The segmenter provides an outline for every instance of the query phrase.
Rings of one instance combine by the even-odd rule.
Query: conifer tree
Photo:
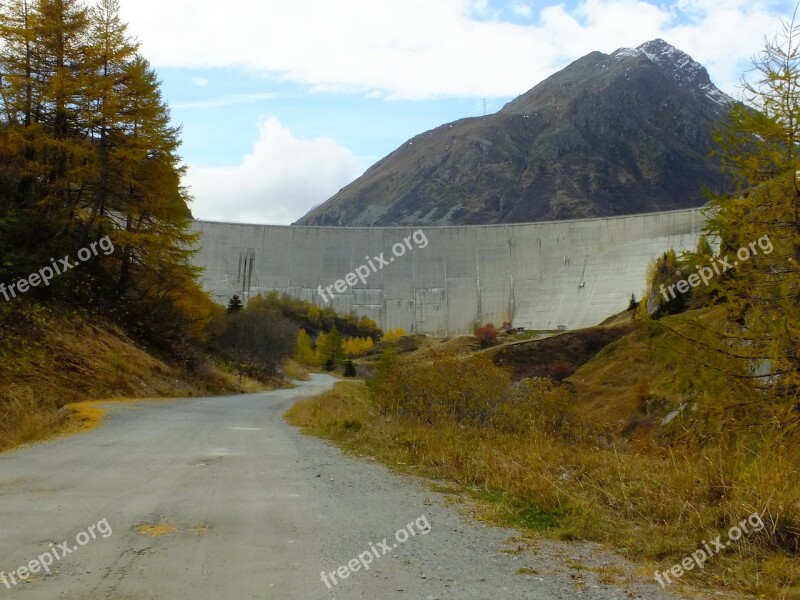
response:
[[[766,43],[763,51],[755,58],[753,74],[742,85],[746,102],[733,105],[728,121],[717,132],[718,153],[737,183],[730,193],[713,197],[707,234],[721,245],[717,256],[728,261],[731,267],[711,278],[708,289],[719,305],[715,310],[692,320],[687,327],[670,328],[673,348],[686,359],[682,386],[692,394],[704,393],[706,405],[725,411],[748,407],[767,411],[771,420],[787,431],[798,426],[800,415],[796,408],[800,381],[800,189],[798,146],[800,131],[800,25],[795,21],[785,22],[780,33]],[[705,254],[710,250],[705,244],[699,251]]]
[[[198,270],[188,262],[198,237],[190,233],[189,195],[180,183],[185,169],[178,155],[180,129],[171,125],[169,111],[162,98],[158,78],[119,18],[119,0],[99,0],[90,9],[83,0],[11,0],[0,4],[0,176],[0,218],[6,229],[0,237],[0,272],[24,274],[53,256],[65,255],[109,235],[114,244],[114,254],[59,279],[58,285],[76,284],[64,291],[105,295],[139,334],[167,338],[193,328],[210,314],[209,301],[197,284]]]
[[[227,309],[227,313],[230,314],[238,312],[242,310],[244,306],[242,301],[238,294],[235,294],[230,298]]]
[[[298,332],[296,341],[295,360],[300,364],[312,366],[318,364],[316,356],[312,346],[311,340],[305,330],[301,328]]]
[[[718,136],[722,157],[738,183],[734,195],[714,198],[712,205],[717,211],[710,224],[710,232],[720,239],[736,264],[730,274],[715,281],[726,302],[728,317],[735,325],[721,336],[725,340],[716,344],[717,351],[731,360],[738,361],[742,376],[753,381],[755,385],[782,394],[797,395],[800,371],[800,207],[800,185],[797,143],[800,136],[800,25],[792,21],[783,23],[781,32],[768,42],[754,62],[755,77],[742,85],[748,106],[741,104],[733,108],[730,121]]]

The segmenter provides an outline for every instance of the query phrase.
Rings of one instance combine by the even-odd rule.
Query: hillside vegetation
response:
[[[117,325],[84,311],[29,304],[11,307],[0,303],[0,328],[4,332],[0,342],[0,451],[45,438],[79,425],[84,413],[67,407],[74,403],[115,398],[168,398],[259,391],[264,384],[227,372],[207,362],[198,363],[195,368],[168,363],[155,357],[134,341]]]
[[[310,311],[312,318],[320,311],[312,305],[273,294],[267,298],[256,296],[244,307],[232,310],[215,309],[207,327],[207,342],[184,347],[179,355],[163,353],[134,338],[121,326],[109,320],[101,313],[57,303],[0,303],[0,428],[0,451],[70,430],[82,420],[84,411],[73,410],[74,403],[117,398],[172,398],[253,392],[291,385],[287,378],[308,379],[307,370],[292,361],[297,336]],[[331,311],[330,320],[319,319],[317,340],[325,339],[328,326],[334,331],[338,321],[357,333],[377,335],[381,332],[372,321],[339,315]],[[355,340],[372,338],[340,338],[339,344],[352,346]],[[344,366],[342,354],[332,368]]]

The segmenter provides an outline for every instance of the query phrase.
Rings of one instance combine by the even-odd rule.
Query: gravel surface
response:
[[[633,567],[591,545],[522,540],[516,531],[487,526],[467,516],[465,507],[436,492],[423,480],[394,474],[372,461],[348,457],[326,442],[303,436],[283,421],[282,414],[297,398],[330,389],[336,380],[323,374],[293,389],[243,396],[109,405],[109,417],[102,427],[86,434],[31,446],[0,457],[0,571],[11,573],[66,540],[74,550],[42,572],[9,589],[0,582],[0,598],[86,600],[354,599],[359,598],[440,600],[675,599],[653,582],[629,577]],[[415,535],[395,534],[411,525]],[[84,533],[94,526],[95,539]]]

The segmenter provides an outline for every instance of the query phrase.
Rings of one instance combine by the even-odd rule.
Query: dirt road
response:
[[[484,526],[466,517],[423,483],[392,474],[373,462],[346,457],[324,442],[304,437],[283,422],[282,415],[295,399],[331,388],[333,378],[319,374],[296,389],[246,396],[110,405],[107,422],[95,431],[61,440],[38,444],[0,457],[0,579],[0,597],[33,600],[209,600],[353,598],[487,600],[668,598],[655,584],[602,583],[618,566],[619,559],[596,554],[589,546],[540,543],[534,552],[522,551],[513,531]],[[40,570],[21,583],[20,566],[33,570]]]

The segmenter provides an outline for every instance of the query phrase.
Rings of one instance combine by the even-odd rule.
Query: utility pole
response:
[[[483,116],[485,117],[487,114],[487,107],[486,98],[484,98],[483,101]]]

